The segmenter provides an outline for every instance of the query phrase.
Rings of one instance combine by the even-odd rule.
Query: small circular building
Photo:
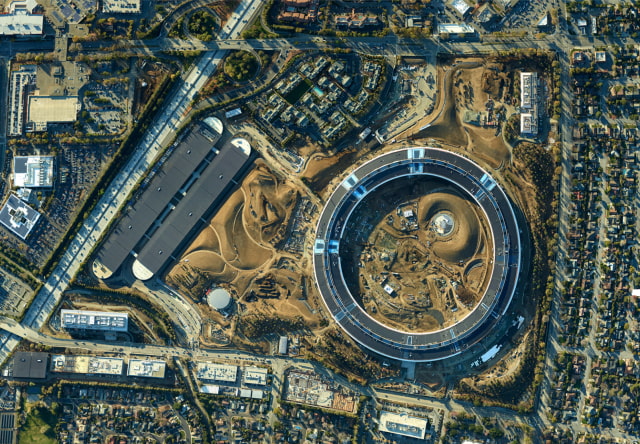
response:
[[[514,210],[508,197],[488,172],[467,158],[445,150],[427,147],[416,147],[386,153],[360,166],[339,185],[328,200],[318,222],[313,254],[315,279],[324,302],[332,316],[345,332],[363,346],[380,355],[404,361],[433,361],[455,356],[487,337],[507,311],[515,292],[521,263],[520,232]]]
[[[230,304],[231,306],[232,299],[228,291],[222,288],[214,288],[208,292],[207,297],[207,301],[210,306],[214,309],[218,311],[223,311],[229,308]]]

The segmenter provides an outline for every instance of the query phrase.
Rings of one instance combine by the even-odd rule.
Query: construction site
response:
[[[480,300],[491,272],[490,259],[493,253],[490,230],[479,207],[469,196],[450,183],[432,179],[421,179],[413,177],[391,183],[369,196],[357,208],[344,232],[342,260],[345,277],[352,293],[369,314],[381,322],[398,329],[419,332],[438,330],[454,324],[472,311]]]

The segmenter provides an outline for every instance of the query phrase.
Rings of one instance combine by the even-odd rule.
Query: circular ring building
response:
[[[435,361],[454,356],[482,340],[490,333],[507,311],[515,292],[521,264],[520,233],[514,210],[508,197],[489,173],[467,158],[445,150],[428,147],[418,147],[389,152],[361,165],[338,186],[328,200],[318,222],[313,254],[315,279],[322,297],[331,315],[346,333],[363,346],[380,355],[403,361]],[[463,316],[442,328],[429,331],[405,331],[381,322],[366,311],[347,283],[347,268],[342,266],[341,243],[345,241],[347,227],[354,212],[368,195],[372,195],[383,186],[399,179],[414,181],[422,178],[432,179],[454,187],[479,209],[490,233],[486,250],[490,253],[487,262],[488,274],[477,304]],[[454,228],[455,221],[447,214],[441,214],[432,221],[432,227],[445,236]],[[365,208],[366,212],[376,208]]]

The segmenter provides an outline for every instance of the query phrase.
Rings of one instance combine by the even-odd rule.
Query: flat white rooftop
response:
[[[380,413],[379,429],[380,431],[420,439],[424,439],[428,424],[428,421],[425,419],[413,417],[406,414],[399,414],[383,411]]]
[[[110,13],[141,13],[141,0],[103,0],[102,7],[103,12]]]
[[[73,122],[76,120],[80,105],[79,104],[78,96],[61,97],[55,96],[29,96],[28,118],[28,122],[33,123],[36,131],[45,131],[47,123],[64,123]]]
[[[128,314],[117,312],[104,312],[77,310],[72,310],[62,309],[60,315],[63,328],[72,329],[83,329],[107,331],[118,332],[126,332],[128,329]]]
[[[472,26],[467,24],[462,24],[444,23],[442,24],[438,24],[438,31],[441,35],[443,33],[454,34],[474,34],[475,30]]]
[[[17,187],[26,187],[30,188],[43,187],[51,187],[53,184],[53,172],[54,156],[16,156],[13,160],[13,185]]]
[[[154,360],[130,359],[129,361],[127,375],[130,376],[142,377],[157,378],[164,378],[166,369],[166,361]]]
[[[0,223],[20,238],[25,240],[39,219],[40,213],[22,201],[14,194],[10,194],[7,201],[0,211]]]
[[[23,35],[42,35],[43,31],[43,15],[35,14],[37,15],[21,12],[17,12],[13,14],[0,15],[0,35],[14,36]]]
[[[268,369],[252,366],[250,367],[245,367],[243,371],[243,379],[245,384],[262,385],[266,385],[267,381]]]
[[[197,378],[201,380],[219,381],[228,382],[236,382],[238,367],[236,366],[221,364],[216,364],[208,362],[201,362],[197,364]]]

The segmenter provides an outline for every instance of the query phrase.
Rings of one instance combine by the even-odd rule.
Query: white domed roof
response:
[[[223,124],[221,120],[215,117],[209,117],[205,119],[204,120],[204,124],[205,123],[212,129],[217,133],[220,135],[223,133],[224,128]]]
[[[244,153],[247,157],[250,155],[251,151],[251,146],[249,142],[245,139],[240,137],[238,137],[231,140],[230,143],[232,145],[244,152]]]
[[[437,234],[441,236],[448,236],[453,231],[454,225],[454,220],[451,214],[445,213],[439,213],[432,219],[432,225]]]
[[[228,307],[231,301],[231,297],[228,291],[224,289],[220,288],[215,288],[209,292],[207,298],[209,305],[213,308],[217,310],[223,310]]]

